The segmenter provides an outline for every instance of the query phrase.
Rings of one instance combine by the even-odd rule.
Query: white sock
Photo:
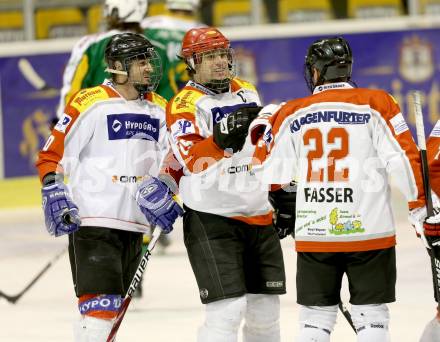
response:
[[[245,316],[245,324],[243,328],[243,338],[244,342],[280,342],[280,324],[279,324],[280,308],[279,295],[255,294],[246,294],[247,302],[247,306]]]
[[[435,342],[440,341],[440,323],[437,318],[438,317],[433,317],[435,318],[430,321],[429,321],[424,330],[421,338],[419,342]]]
[[[73,332],[74,330],[74,342],[105,342],[111,330],[113,324],[113,320],[109,320],[101,319],[85,315],[81,317],[78,321],[74,323]]]
[[[322,329],[318,328],[313,328],[310,326],[306,327],[302,327],[296,340],[298,342],[330,342],[330,333]]]
[[[199,328],[197,342],[237,342],[238,336],[238,330],[242,320],[246,306],[246,299],[244,295],[240,297],[220,300],[206,305],[205,323]]]

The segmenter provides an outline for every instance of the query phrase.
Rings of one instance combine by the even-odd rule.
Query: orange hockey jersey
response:
[[[429,166],[431,187],[438,197],[440,197],[440,120],[438,120],[431,133],[429,138],[427,142],[427,153]]]
[[[423,206],[424,197],[418,149],[396,102],[390,95],[381,90],[355,89],[348,83],[334,83],[317,87],[311,96],[287,102],[273,114],[258,118],[255,122],[266,123],[264,133],[257,142],[255,156],[262,165],[254,168],[260,178],[269,184],[276,183],[285,184],[293,179],[298,181],[295,236],[297,250],[307,252],[338,252],[363,251],[388,248],[395,245],[395,227],[391,206],[388,175],[392,175],[396,183],[405,195],[411,208]],[[254,122],[251,126],[251,135],[254,127]]]

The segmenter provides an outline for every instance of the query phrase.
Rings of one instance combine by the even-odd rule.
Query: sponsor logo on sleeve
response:
[[[401,113],[399,113],[389,120],[394,130],[395,135],[399,135],[404,132],[409,130],[409,129],[403,116]]]
[[[250,102],[252,103],[245,103],[247,104],[242,103],[235,105],[220,107],[215,107],[211,109],[212,116],[213,120],[214,125],[215,124],[219,122],[224,118],[228,116],[231,113],[241,108],[248,107],[253,107],[258,105],[254,102]]]
[[[438,120],[431,133],[430,136],[435,137],[440,137],[440,120]]]
[[[171,130],[173,138],[174,139],[178,138],[178,137],[190,134],[194,134],[195,132],[195,127],[193,123],[189,120],[181,119],[179,119],[171,126]]]
[[[109,140],[134,139],[138,139],[155,141],[159,141],[160,120],[143,114],[111,114],[107,116],[107,124]]]
[[[72,119],[69,115],[65,114],[63,114],[63,115],[59,120],[55,126],[54,129],[62,133],[65,133],[67,128],[72,121]]]
[[[109,97],[105,90],[99,87],[90,88],[79,91],[75,97],[71,102],[70,105],[75,108],[80,112],[83,112],[91,106],[97,102],[108,98]]]

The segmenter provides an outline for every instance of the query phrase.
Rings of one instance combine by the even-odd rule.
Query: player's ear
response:
[[[313,77],[313,83],[316,84],[318,80],[320,75],[319,76],[319,72],[316,68],[312,67]]]
[[[122,63],[119,61],[115,61],[114,66],[115,69],[118,70],[124,70]]]

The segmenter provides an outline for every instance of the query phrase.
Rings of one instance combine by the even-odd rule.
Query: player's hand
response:
[[[45,219],[46,228],[50,235],[57,237],[65,234],[69,234],[79,229],[81,223],[78,208],[71,199],[69,195],[68,190],[64,183],[60,182],[56,182],[52,184],[42,187],[42,203]]]
[[[423,207],[415,208],[409,211],[409,214],[408,219],[410,223],[414,228],[418,237],[424,235],[423,228],[423,224],[427,215],[426,206]]]
[[[283,239],[289,235],[291,235],[294,239],[295,225],[295,216],[290,213],[283,213],[278,210],[275,210],[274,226],[277,232],[279,239]]]
[[[171,232],[173,228],[173,224],[178,217],[183,215],[183,210],[173,198],[169,189],[162,181],[155,177],[151,177],[140,184],[136,194],[136,200],[139,207],[149,223],[153,226],[158,225],[162,230],[166,234]]]
[[[424,234],[427,236],[436,237],[440,237],[440,213],[438,209],[434,209],[437,213],[433,216],[427,217],[423,225],[424,230]]]
[[[282,239],[291,234],[294,238],[295,227],[296,211],[296,187],[290,189],[295,191],[285,191],[284,189],[280,189],[276,191],[269,192],[269,200],[275,210],[274,225],[280,239]]]
[[[247,136],[250,123],[257,117],[261,107],[254,106],[256,107],[243,107],[238,109],[222,119],[214,125],[213,132],[213,139],[217,146],[224,150],[229,150],[233,153],[241,151],[245,142]]]

